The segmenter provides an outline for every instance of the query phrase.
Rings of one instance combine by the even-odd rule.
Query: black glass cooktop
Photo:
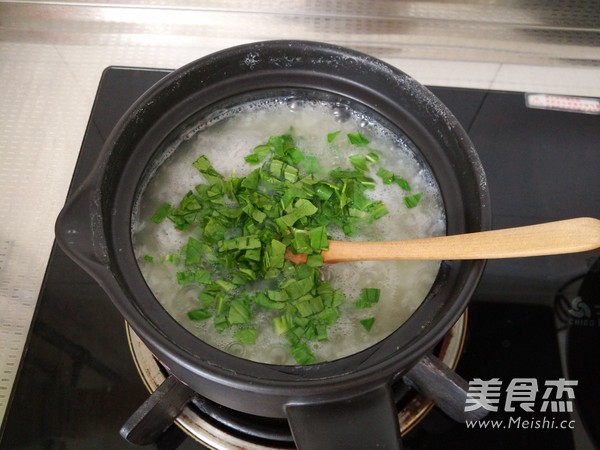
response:
[[[487,417],[495,423],[478,424],[473,428],[452,421],[435,408],[403,441],[409,449],[580,449],[599,446],[598,417],[600,367],[597,348],[600,344],[600,279],[599,252],[490,262],[470,307],[467,338],[457,372],[466,379],[497,380],[501,383],[497,410]],[[136,448],[120,437],[119,428],[148,395],[130,355],[123,320],[99,286],[55,246],[50,259],[19,376],[2,429],[0,449],[119,449]],[[600,123],[599,116],[525,108],[525,94],[444,88],[432,89],[460,120],[475,144],[487,174],[491,193],[494,227],[501,228],[581,216],[600,215]],[[103,72],[70,191],[81,184],[115,122],[137,97],[169,71],[111,67]],[[172,425],[150,449],[201,449],[205,447]],[[579,381],[572,391],[574,399],[550,390],[546,398],[547,382],[560,384],[560,379]],[[577,415],[559,411],[561,402],[565,410],[571,402]],[[524,411],[520,406],[533,400],[532,412]],[[522,387],[531,386],[534,380],[538,390],[533,392]],[[562,359],[559,344],[562,338],[563,354]]]

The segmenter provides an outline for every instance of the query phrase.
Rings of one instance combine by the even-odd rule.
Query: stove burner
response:
[[[295,448],[287,420],[256,416],[236,411],[218,404],[195,393],[175,422],[182,430],[198,442],[211,448],[224,449],[233,449],[244,448],[256,450],[279,448]],[[392,387],[398,410],[398,418],[403,436],[418,424],[434,406],[432,401],[402,383],[398,383]],[[142,379],[150,393],[156,391],[169,376],[168,370],[153,355],[127,323],[126,330],[133,358]],[[458,363],[466,332],[466,312],[458,321],[434,351],[435,355],[448,366],[454,369]]]

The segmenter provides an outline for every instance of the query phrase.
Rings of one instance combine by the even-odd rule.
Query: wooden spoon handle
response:
[[[349,261],[380,260],[443,260],[488,259],[524,257],[581,252],[600,248],[600,220],[592,218],[578,218],[527,226],[457,235],[400,241],[364,242],[329,241],[329,249],[322,252],[323,263],[333,263]]]

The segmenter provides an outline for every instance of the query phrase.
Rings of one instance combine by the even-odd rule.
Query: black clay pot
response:
[[[481,276],[485,261],[444,261],[430,294],[406,323],[383,341],[359,353],[332,362],[305,366],[275,366],[244,360],[218,350],[197,339],[174,320],[155,299],[139,271],[133,251],[131,232],[132,208],[150,162],[187,120],[222,105],[234,105],[237,99],[273,92],[332,98],[362,108],[401,130],[410,138],[434,174],[442,193],[446,211],[448,235],[489,229],[490,225],[489,197],[484,173],[470,139],[454,117],[430,91],[397,69],[366,55],[332,45],[297,41],[272,41],[239,46],[204,57],[166,76],[139,99],[121,119],[106,142],[94,171],[67,203],[57,221],[57,238],[61,247],[102,285],[126,320],[157,357],[171,370],[173,375],[201,395],[230,408],[254,415],[288,419],[296,445],[301,448],[398,448],[400,444],[397,413],[390,389],[437,344],[463,312]]]

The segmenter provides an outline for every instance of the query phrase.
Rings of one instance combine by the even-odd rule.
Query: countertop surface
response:
[[[0,1],[0,251],[0,420],[6,412],[54,239],[53,225],[67,192],[102,70],[109,66],[175,68],[220,49],[252,41],[272,39],[308,39],[340,44],[376,56],[408,73],[423,84],[592,97],[600,97],[600,4],[587,1],[563,11],[544,1],[524,2],[518,7],[488,2],[415,2],[335,0],[297,2],[225,1],[157,0],[140,5],[126,0],[97,3],[90,1]]]

